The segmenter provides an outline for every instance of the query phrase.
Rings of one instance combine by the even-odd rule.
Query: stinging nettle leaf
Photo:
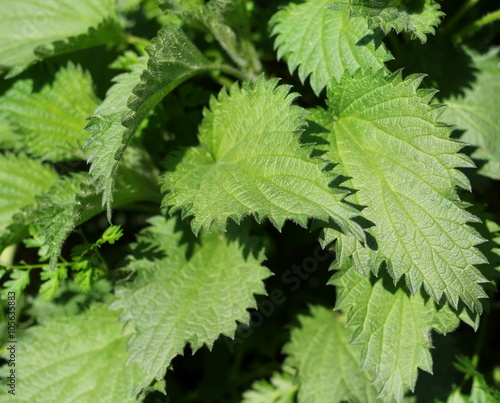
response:
[[[456,187],[469,188],[469,181],[457,168],[474,166],[469,158],[459,153],[464,144],[449,138],[451,127],[437,121],[443,106],[427,104],[435,91],[417,90],[423,76],[413,75],[403,80],[400,71],[387,77],[381,71],[375,74],[356,73],[353,78],[347,73],[340,84],[333,83],[328,95],[328,111],[317,109],[309,117],[322,128],[317,135],[330,143],[324,147],[325,156],[338,163],[339,173],[349,179],[345,184],[356,191],[347,200],[364,207],[361,215],[374,225],[368,231],[368,242],[365,248],[350,236],[338,235],[337,251],[341,266],[351,257],[355,270],[366,275],[370,270],[376,274],[384,261],[395,283],[404,275],[407,286],[415,294],[423,284],[427,293],[438,303],[444,295],[455,308],[460,298],[471,309],[480,313],[483,309],[479,299],[487,297],[479,283],[486,281],[475,266],[486,262],[485,257],[474,247],[484,239],[466,223],[477,221],[476,217],[466,211],[456,192]],[[336,232],[326,230],[327,242],[337,237]]]
[[[241,403],[296,403],[296,397],[299,386],[293,383],[293,371],[289,368],[284,368],[290,371],[277,373],[273,374],[269,381],[265,380],[259,380],[253,383],[251,388],[243,393],[243,399]]]
[[[350,340],[351,345],[358,345],[362,348],[359,356],[362,368],[370,373],[372,381],[379,391],[378,397],[390,400],[395,399],[400,403],[407,388],[413,391],[417,378],[418,368],[432,373],[432,359],[430,353],[431,344],[430,331],[434,329],[440,333],[446,333],[455,329],[459,323],[458,317],[446,304],[442,307],[437,307],[434,301],[420,292],[412,296],[406,291],[391,284],[389,275],[385,273],[376,281],[373,276],[365,276],[350,268],[341,269],[329,282],[337,287],[336,309],[344,310],[347,314],[347,325],[354,330]]]
[[[359,346],[348,344],[352,333],[345,325],[344,318],[328,309],[320,306],[310,306],[310,316],[299,316],[300,327],[292,329],[290,342],[284,347],[284,351],[288,356],[285,362],[288,365],[297,369],[296,382],[299,386],[298,401],[312,403],[337,402],[348,401],[352,403],[375,403],[377,399],[377,390],[371,385],[369,373],[361,370],[359,362]]]
[[[308,0],[298,4],[290,4],[274,15],[270,22],[272,29],[272,35],[276,35],[275,44],[279,59],[285,58],[291,72],[297,70],[299,77],[303,83],[309,75],[311,87],[317,95],[334,79],[339,80],[346,69],[353,72],[359,68],[369,68],[378,69],[384,67],[384,62],[393,58],[381,42],[382,36],[367,28],[366,23],[360,19],[350,19],[347,11],[335,11],[324,9],[330,0]]]
[[[500,96],[500,58],[498,54],[498,49],[493,49],[487,53],[482,55],[470,50],[466,50],[473,60],[473,67],[476,71],[476,77],[470,88],[465,88],[463,94],[454,95],[444,100],[448,106],[443,115],[443,119],[451,123],[456,124],[458,129],[464,131],[460,139],[476,147],[471,156],[473,159],[477,160],[480,167],[478,172],[493,179],[500,180],[500,124]]]
[[[89,160],[92,164],[91,173],[96,183],[98,191],[103,191],[102,203],[107,205],[108,219],[111,220],[111,208],[115,178],[119,164],[125,150],[144,119],[165,96],[184,81],[198,74],[219,68],[215,65],[210,63],[186,36],[179,27],[171,24],[164,27],[158,32],[158,36],[152,40],[152,45],[146,49],[149,56],[147,64],[147,69],[143,71],[137,84],[133,87],[132,94],[127,103],[122,110],[117,104],[117,96],[123,96],[127,85],[136,77],[140,69],[139,65],[122,78],[117,78],[117,83],[109,92],[110,101],[105,101],[101,109],[108,113],[117,110],[109,115],[100,116],[97,112],[85,129],[93,132],[87,142],[86,146],[92,149]]]
[[[16,134],[16,140],[15,147],[45,160],[58,161],[73,159],[85,159],[85,155],[82,149],[86,135],[82,132],[87,117],[97,107],[97,99],[94,94],[90,75],[79,67],[69,63],[67,67],[61,68],[56,74],[52,84],[43,86],[39,91],[34,90],[35,83],[33,79],[18,80],[0,99],[0,116],[4,116]]]
[[[57,179],[57,175],[53,169],[37,160],[32,159],[24,155],[16,155],[8,153],[0,156],[0,233],[3,233],[9,225],[14,222],[14,215],[24,207],[36,204],[36,196],[40,195],[47,191]]]
[[[368,20],[368,26],[373,29],[379,27],[387,34],[393,29],[398,33],[404,31],[409,32],[413,38],[417,38],[424,44],[427,39],[426,34],[435,34],[435,28],[440,24],[440,18],[445,15],[440,10],[440,5],[433,0],[412,1],[396,0],[349,0],[342,2],[336,2],[328,5],[327,8],[334,10],[341,10],[349,9],[349,17],[366,17]]]
[[[55,183],[53,187],[41,197],[39,199],[36,211],[37,219],[36,224],[42,226],[37,237],[43,240],[43,244],[46,248],[46,257],[50,259],[50,268],[54,272],[65,240],[77,225],[100,212],[102,210],[99,204],[95,193],[95,189],[91,186],[88,175],[81,173],[66,177],[63,177]]]
[[[51,270],[55,270],[63,244],[72,231],[79,225],[101,212],[102,208],[98,195],[89,175],[85,173],[76,173],[70,176],[61,177],[48,192],[39,197],[36,209],[32,213],[36,219],[36,223],[42,227],[37,235],[42,241],[47,249],[46,257],[50,259]],[[117,194],[113,206],[118,207],[140,200],[150,200],[158,202],[161,196],[156,181],[156,177],[148,159],[135,146],[124,160],[120,168],[121,174],[116,186]]]
[[[132,363],[137,363],[148,376],[141,386],[146,386],[154,379],[162,379],[173,357],[182,353],[187,342],[194,352],[206,344],[209,348],[221,333],[232,338],[237,326],[236,321],[248,323],[250,317],[247,309],[257,307],[253,294],[265,294],[263,280],[272,274],[268,269],[260,265],[264,257],[257,246],[255,238],[249,238],[239,226],[234,228],[232,240],[218,232],[201,235],[199,244],[194,244],[191,253],[181,242],[184,233],[176,228],[176,220],[155,217],[150,220],[151,226],[144,231],[138,240],[155,248],[156,253],[164,256],[150,260],[146,259],[133,260],[130,265],[137,273],[135,279],[117,290],[113,308],[122,310],[120,318],[134,329],[128,343]]]
[[[20,73],[35,62],[47,57],[84,48],[115,42],[121,39],[122,33],[117,21],[116,4],[114,0],[3,0],[2,5],[2,17],[0,21],[0,70],[8,70],[8,77],[12,77]]]
[[[277,86],[277,80],[267,81],[262,76],[254,83],[244,82],[242,86],[234,85],[228,93],[222,89],[218,99],[211,98],[210,109],[205,111],[199,134],[201,146],[188,148],[178,155],[167,159],[167,171],[164,176],[162,190],[167,192],[163,202],[163,206],[171,206],[171,212],[181,210],[184,216],[194,216],[191,225],[195,234],[202,228],[207,232],[214,222],[223,231],[229,217],[238,223],[244,216],[252,214],[260,222],[267,217],[279,230],[287,219],[292,220],[305,227],[309,218],[314,217],[326,221],[333,220],[347,233],[353,234],[360,240],[364,240],[364,234],[358,224],[351,220],[359,212],[343,202],[344,193],[330,188],[329,184],[334,178],[323,170],[327,164],[324,160],[310,158],[311,148],[300,145],[299,139],[304,123],[304,110],[291,104],[297,95],[289,93],[290,86]]]
[[[126,350],[126,338],[129,332],[123,332],[122,327],[117,320],[117,313],[111,312],[107,306],[95,303],[84,313],[77,315],[58,315],[48,319],[43,324],[32,327],[20,334],[16,359],[17,377],[15,398],[21,402],[51,403],[55,401],[62,402],[135,402],[141,401],[133,395],[134,388],[145,378],[143,372],[134,364],[127,365],[128,354]],[[6,365],[1,368],[2,376],[5,379],[10,368]]]

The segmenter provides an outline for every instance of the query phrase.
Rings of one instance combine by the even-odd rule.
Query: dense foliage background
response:
[[[276,0],[118,0],[47,1],[2,0],[0,19],[0,185],[1,313],[0,337],[3,347],[1,401],[8,395],[8,294],[16,294],[17,384],[15,399],[32,402],[55,401],[238,402],[319,402],[392,400],[500,402],[500,366],[498,282],[500,225],[500,74],[498,2],[485,0],[298,1]],[[384,311],[384,295],[401,295],[401,308],[410,298],[410,287],[423,302],[415,316],[436,315],[435,322],[411,329],[402,317],[398,331],[380,321],[382,330],[420,339],[432,330],[432,365],[425,344],[412,360],[393,355],[399,344],[374,346],[361,372],[361,349],[349,345],[353,330],[361,322],[345,291],[359,280],[340,275],[331,283],[332,269],[357,274],[349,259],[358,226],[348,215],[337,220],[332,212],[355,185],[337,165],[341,162],[325,145],[331,140],[318,108],[334,110],[337,94],[367,93],[385,85],[388,75],[402,68],[401,77],[392,78],[399,90],[384,96],[393,109],[375,104],[374,111],[393,111],[397,117],[416,117],[420,109],[401,102],[404,97],[429,102],[432,94],[412,88],[412,73],[426,73],[420,87],[439,90],[431,102],[451,105],[437,120],[456,126],[450,137],[465,142],[462,146],[439,144],[451,160],[439,160],[451,171],[465,166],[439,191],[481,220],[471,224],[487,241],[477,246],[489,263],[474,255],[470,260],[487,279],[481,284],[489,298],[481,298],[475,271],[469,270],[461,293],[444,290],[440,306],[433,304],[434,285],[417,280],[399,280],[397,265],[382,263],[378,280],[368,267],[365,272],[382,301],[369,309]],[[286,142],[272,136],[267,147],[290,144],[292,158],[317,161],[291,149],[299,137],[302,144],[316,143],[307,152],[327,160],[310,179],[319,182],[321,168],[331,172],[333,206],[327,214],[320,208],[291,213],[273,204],[246,209],[217,210],[223,193],[204,175],[210,164],[197,161],[199,151],[244,136],[247,123],[272,114],[286,121],[274,131],[291,134]],[[434,136],[447,139],[449,129],[437,125],[432,106],[421,119],[431,123]],[[432,171],[429,160],[422,160],[422,176],[441,184],[442,172]],[[359,220],[361,228],[382,246],[384,234]],[[259,188],[239,177],[232,182],[220,173],[228,187]],[[225,235],[210,225],[215,218],[221,228],[229,216]],[[164,274],[177,265],[183,269],[170,278]],[[404,151],[395,146],[389,151],[405,160]],[[292,104],[312,113],[303,116]],[[189,297],[204,309],[194,310]],[[403,119],[394,128],[404,132]],[[338,210],[354,216],[356,209]],[[311,201],[322,192],[311,191]],[[216,138],[229,127],[227,137]],[[423,148],[439,147],[430,141]],[[169,351],[158,359],[156,351]]]

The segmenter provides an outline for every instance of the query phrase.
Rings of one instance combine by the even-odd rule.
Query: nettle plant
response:
[[[2,376],[16,368],[15,390],[5,379],[0,386],[3,397],[28,402],[123,402],[127,401],[224,402],[338,402],[407,401],[499,402],[500,351],[494,337],[499,329],[495,283],[499,273],[498,182],[500,176],[500,64],[496,6],[487,1],[379,0],[240,1],[236,0],[3,0],[0,22],[0,67],[3,72],[0,101],[0,231],[2,304],[15,292],[18,350],[13,367],[5,346]],[[7,344],[7,315],[3,313],[0,337]]]

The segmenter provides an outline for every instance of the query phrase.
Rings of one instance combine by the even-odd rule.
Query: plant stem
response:
[[[78,233],[87,244],[91,244],[90,250],[92,250],[96,255],[99,259],[103,265],[105,272],[105,273],[109,273],[110,271],[109,267],[106,261],[102,255],[99,250],[99,246],[95,243],[90,243],[87,238],[82,229],[79,229],[74,232]]]
[[[39,263],[41,264],[31,265],[12,265],[6,266],[7,269],[26,270],[38,269],[42,269],[43,267],[48,266],[48,263]],[[61,267],[66,267],[71,265],[68,263],[59,264],[56,266]]]
[[[218,66],[219,70],[236,78],[243,81],[243,80],[250,79],[252,78],[247,76],[239,70],[231,66],[224,64],[222,64]]]
[[[470,35],[485,26],[497,20],[500,20],[500,10],[497,10],[488,14],[468,25],[457,33],[457,37],[461,40],[465,37]]]
[[[484,314],[482,318],[483,323],[480,329],[479,330],[476,343],[475,342],[475,347],[474,354],[472,360],[472,364],[476,370],[479,362],[480,351],[481,352],[486,333],[487,333],[487,327],[488,321],[487,323],[488,314]]]
[[[220,74],[215,74],[217,75],[212,75],[213,79],[222,86],[228,89],[230,89],[234,83],[235,82],[225,76]]]
[[[450,32],[458,23],[461,19],[479,0],[468,0],[450,19],[442,28],[441,30],[442,34]]]

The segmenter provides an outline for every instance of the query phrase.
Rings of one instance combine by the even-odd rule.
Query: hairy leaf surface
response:
[[[43,324],[32,327],[20,335],[16,360],[17,375],[16,400],[23,402],[51,403],[55,401],[62,402],[88,403],[95,402],[134,402],[139,400],[133,397],[134,387],[140,383],[144,376],[141,370],[134,364],[127,364],[126,338],[128,333],[122,331],[122,327],[117,320],[117,314],[111,311],[104,305],[95,304],[87,312],[77,315],[58,315],[46,320]],[[2,370],[4,378],[10,367],[4,366]]]
[[[317,134],[327,140],[329,145],[325,147],[326,155],[339,164],[340,173],[349,179],[345,184],[356,191],[348,200],[365,207],[362,216],[374,225],[367,230],[372,236],[365,247],[351,238],[340,235],[337,247],[341,265],[351,256],[355,270],[367,274],[370,270],[376,273],[383,261],[396,283],[404,274],[407,286],[415,294],[423,284],[427,293],[439,303],[443,293],[455,308],[460,298],[472,309],[481,312],[480,299],[486,296],[479,283],[485,281],[474,265],[484,263],[485,259],[475,246],[483,240],[467,223],[478,219],[465,210],[456,193],[455,187],[469,188],[468,179],[455,168],[473,166],[468,158],[458,153],[464,145],[449,138],[451,127],[437,122],[442,107],[427,104],[433,92],[417,89],[422,77],[414,75],[402,80],[400,72],[385,78],[380,72],[374,75],[356,74],[354,78],[346,74],[341,85],[334,84],[328,95],[329,111],[317,110],[311,119],[324,128]],[[327,234],[327,239],[336,235]]]
[[[464,131],[460,139],[476,147],[471,156],[478,160],[479,172],[484,175],[497,180],[500,179],[500,96],[500,59],[497,48],[483,55],[468,51],[472,58],[475,72],[475,79],[470,88],[465,88],[464,93],[444,100],[449,106],[443,114],[443,120],[457,125],[458,129]]]
[[[36,219],[36,223],[42,227],[37,236],[42,239],[47,251],[47,256],[50,260],[51,270],[55,269],[63,244],[72,231],[78,226],[102,211],[102,207],[94,185],[92,183],[88,174],[81,173],[66,177],[62,177],[48,192],[39,198],[36,209],[32,214]],[[116,186],[117,196],[114,201],[114,207],[122,206],[140,200],[147,200],[159,202],[160,196],[159,189],[156,183],[156,176],[149,157],[145,153],[134,147],[124,160],[119,172],[121,174]]]
[[[367,372],[361,370],[358,357],[360,348],[349,344],[351,333],[340,316],[326,308],[319,306],[312,306],[310,310],[311,316],[299,316],[300,327],[293,328],[291,335],[291,341],[285,346],[284,351],[289,356],[286,361],[287,364],[297,369],[297,382],[299,386],[298,401],[312,403],[337,402],[346,401],[353,403],[369,403],[377,401],[377,391],[370,383],[370,377]]]
[[[346,69],[353,72],[360,67],[378,69],[383,67],[385,61],[392,58],[381,42],[382,37],[366,27],[366,23],[361,19],[349,19],[347,11],[332,11],[324,8],[331,1],[327,0],[308,0],[298,4],[291,3],[282,10],[275,14],[270,23],[272,27],[272,34],[277,36],[275,40],[275,47],[278,52],[278,57],[286,60],[291,72],[297,69],[299,77],[303,83],[309,75],[312,89],[317,94],[334,79],[339,80]]]
[[[2,5],[2,17],[0,21],[0,70],[7,70],[9,78],[16,75],[38,60],[54,55],[115,41],[120,38],[121,30],[117,22],[116,5],[114,0],[3,0]]]
[[[90,75],[77,66],[70,63],[67,67],[61,68],[56,74],[52,84],[43,86],[41,90],[34,89],[35,83],[33,79],[19,80],[0,99],[0,116],[4,116],[17,134],[15,148],[24,150],[30,154],[47,160],[58,161],[73,159],[86,159],[82,149],[86,136],[82,131],[85,125],[87,116],[93,112],[97,105],[97,99],[94,94]]]
[[[364,236],[359,225],[349,219],[356,215],[357,211],[342,202],[344,195],[329,188],[332,177],[324,172],[325,161],[309,158],[311,149],[300,145],[299,138],[304,121],[304,112],[301,108],[291,105],[296,95],[289,93],[290,86],[277,86],[277,80],[266,81],[261,77],[254,83],[245,82],[241,87],[234,85],[229,94],[223,89],[218,99],[213,98],[201,124],[199,137],[201,146],[190,148],[178,156],[168,160],[163,189],[167,192],[163,204],[172,207],[172,211],[182,209],[185,216],[193,214],[192,227],[196,233],[202,228],[207,232],[214,221],[223,230],[229,217],[238,223],[244,215],[253,214],[259,222],[268,217],[279,230],[286,220],[291,219],[306,227],[308,218],[315,217],[328,221],[332,218],[345,232],[355,234],[359,240]]]
[[[200,243],[192,244],[189,251],[187,245],[180,245],[183,233],[175,228],[176,220],[154,217],[142,237],[151,237],[148,242],[159,256],[150,260],[144,259],[133,261],[130,266],[138,272],[135,280],[116,291],[117,299],[113,308],[122,310],[121,319],[135,329],[128,343],[132,361],[138,364],[148,375],[143,387],[155,378],[161,380],[173,357],[183,353],[185,344],[189,343],[194,352],[205,344],[210,347],[221,334],[232,337],[236,329],[236,322],[249,323],[248,309],[256,306],[253,294],[265,294],[263,280],[272,273],[259,264],[264,258],[256,249],[256,240],[236,231],[231,234],[242,239],[229,238],[218,232],[201,236]]]
[[[117,111],[105,116],[96,116],[91,120],[86,129],[93,131],[86,145],[92,149],[89,159],[92,163],[91,171],[99,191],[103,191],[103,204],[107,205],[109,220],[111,215],[114,182],[119,163],[124,152],[143,120],[166,95],[183,82],[197,74],[209,71],[218,67],[209,62],[195,46],[177,26],[171,24],[162,28],[147,49],[149,56],[146,70],[141,74],[139,82],[134,87],[123,116],[115,101],[117,95],[123,95],[132,79],[136,77],[140,68],[135,69],[122,79],[117,79],[116,87],[110,91],[109,97],[113,100],[105,101],[104,112],[111,112],[115,107]]]
[[[433,0],[412,1],[398,0],[350,0],[347,2],[336,2],[331,4],[328,8],[336,10],[343,10],[349,8],[349,17],[367,17],[369,27],[373,29],[380,27],[385,33],[389,33],[393,29],[398,33],[404,31],[409,32],[413,38],[418,38],[422,43],[426,43],[427,35],[435,33],[435,28],[440,24],[440,18],[445,15],[440,10],[440,5]]]
[[[35,204],[35,197],[47,191],[57,179],[57,175],[53,169],[37,160],[32,159],[24,155],[2,154],[0,158],[0,232],[4,231],[8,225],[12,223],[14,214],[18,212],[24,207]]]
[[[147,68],[147,58],[143,57],[138,57],[128,68],[127,72],[120,74],[113,78],[113,84],[106,94],[106,96],[102,103],[95,109],[94,114],[96,115],[103,116],[112,115],[118,112],[122,114],[128,110],[127,105],[127,101],[132,94],[133,89],[140,81],[141,75]]]
[[[69,177],[63,177],[45,194],[39,199],[36,212],[37,220],[36,224],[40,225],[41,229],[37,236],[42,239],[46,248],[46,254],[50,261],[51,268],[54,272],[64,242],[69,235],[78,224],[95,215],[101,211],[101,207],[95,194],[95,189],[91,186],[88,175],[82,174],[75,174]]]
[[[90,169],[90,173],[95,183],[98,192],[103,192],[102,204],[108,204],[108,216],[110,213],[110,205],[113,201],[114,181],[114,167],[117,162],[115,158],[117,150],[121,147],[123,135],[125,128],[121,122],[122,116],[128,110],[127,105],[127,100],[130,96],[134,87],[140,82],[140,77],[143,71],[147,66],[146,61],[143,58],[131,67],[131,71],[119,75],[114,79],[115,83],[109,90],[103,103],[96,109],[92,118],[84,129],[92,132],[85,143],[85,147],[91,150],[88,161],[91,165]]]
[[[419,293],[411,295],[401,288],[394,287],[387,273],[376,280],[371,276],[365,276],[350,268],[342,270],[329,282],[337,287],[337,296],[336,309],[347,311],[347,325],[354,327],[350,342],[362,347],[360,358],[362,368],[370,373],[372,382],[379,390],[379,397],[394,398],[401,402],[406,389],[414,390],[419,368],[432,373],[432,360],[429,350],[432,346],[430,335],[431,328],[442,333],[450,332],[458,326],[459,320],[457,316],[446,304],[439,309],[433,300]]]

